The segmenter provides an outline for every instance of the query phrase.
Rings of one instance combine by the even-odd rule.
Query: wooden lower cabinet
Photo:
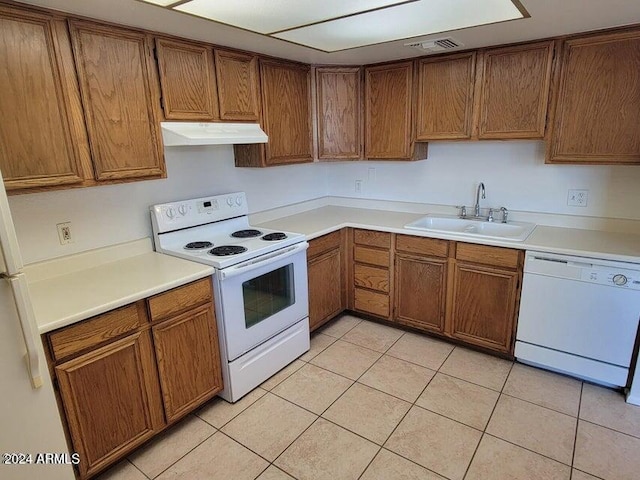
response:
[[[399,322],[410,326],[440,333],[444,332],[446,308],[447,262],[446,258],[428,258],[397,254],[395,260],[395,278],[396,282],[395,309],[394,319]]]
[[[222,380],[218,347],[218,340],[213,311],[210,305],[206,305],[156,325],[152,329],[163,401],[167,421],[172,422],[184,416],[196,407],[222,390]]]
[[[498,268],[481,266],[469,263],[458,262],[455,266],[452,308],[452,336],[471,344],[499,351],[510,354],[512,350],[512,341],[515,324],[516,309],[518,296],[519,272]]]
[[[81,479],[92,477],[125,456],[137,447],[215,395],[223,389],[216,322],[214,313],[211,278],[205,278],[47,334],[45,344],[52,372],[57,380],[57,391],[60,408],[67,425],[71,450],[80,454],[79,475]]]
[[[82,479],[93,475],[121,457],[127,452],[149,439],[164,426],[164,420],[150,335],[149,330],[136,333],[91,352],[58,365],[55,370],[73,447],[80,456],[79,472]]]
[[[311,331],[316,329],[337,315],[345,309],[344,254],[342,247],[343,232],[338,231],[310,241],[308,266],[309,310],[309,322]]]

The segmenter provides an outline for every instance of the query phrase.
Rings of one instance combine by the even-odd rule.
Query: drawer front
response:
[[[156,321],[176,315],[196,306],[213,301],[211,276],[152,297],[148,301],[150,316],[152,321]]]
[[[54,359],[58,361],[82,351],[99,345],[138,329],[146,322],[146,314],[143,302],[138,302],[109,312],[66,328],[61,329],[49,334],[48,337]]]
[[[513,249],[499,247],[462,243],[458,243],[456,249],[456,258],[457,260],[508,268],[517,269],[519,265],[520,251]]]
[[[366,230],[362,230],[356,229],[354,232],[354,243],[358,244],[378,247],[385,248],[390,248],[391,242],[391,234],[386,232],[382,232]]]
[[[354,246],[354,258],[355,262],[359,262],[374,265],[386,267],[388,268],[390,264],[389,252],[384,250],[380,250],[364,247],[358,246]]]
[[[310,259],[333,249],[340,248],[341,244],[341,231],[336,231],[309,241],[309,246],[307,252],[307,258]]]
[[[449,250],[449,242],[446,240],[426,238],[406,235],[396,235],[396,251],[420,254],[439,257],[447,257]]]
[[[382,292],[389,293],[389,270],[382,268],[368,266],[359,264],[355,264],[354,269],[354,282],[355,286],[362,287]]]
[[[387,318],[389,317],[389,295],[378,293],[363,289],[355,288],[354,297],[354,305],[355,309],[360,311],[365,312],[382,317]]]

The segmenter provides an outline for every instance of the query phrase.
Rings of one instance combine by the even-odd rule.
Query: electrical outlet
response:
[[[355,183],[355,192],[357,193],[361,193],[362,189],[362,180],[356,180]]]
[[[66,222],[64,223],[60,223],[56,225],[57,227],[58,235],[60,244],[63,245],[73,243],[73,239],[71,231],[71,222]]]
[[[586,207],[588,203],[588,196],[589,190],[575,189],[571,189],[568,191],[567,204],[569,206],[573,206]]]

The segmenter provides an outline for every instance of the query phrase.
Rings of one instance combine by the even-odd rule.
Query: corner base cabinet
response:
[[[211,278],[206,278],[46,334],[44,340],[63,419],[66,423],[71,448],[80,454],[79,477],[83,479],[92,477],[114,463],[222,390],[222,382],[216,325],[213,308]]]

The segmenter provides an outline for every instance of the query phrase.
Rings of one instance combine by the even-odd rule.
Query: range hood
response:
[[[243,144],[266,143],[268,138],[258,123],[210,123],[188,122],[161,122],[162,131],[164,146],[183,146],[206,145],[235,144]]]

